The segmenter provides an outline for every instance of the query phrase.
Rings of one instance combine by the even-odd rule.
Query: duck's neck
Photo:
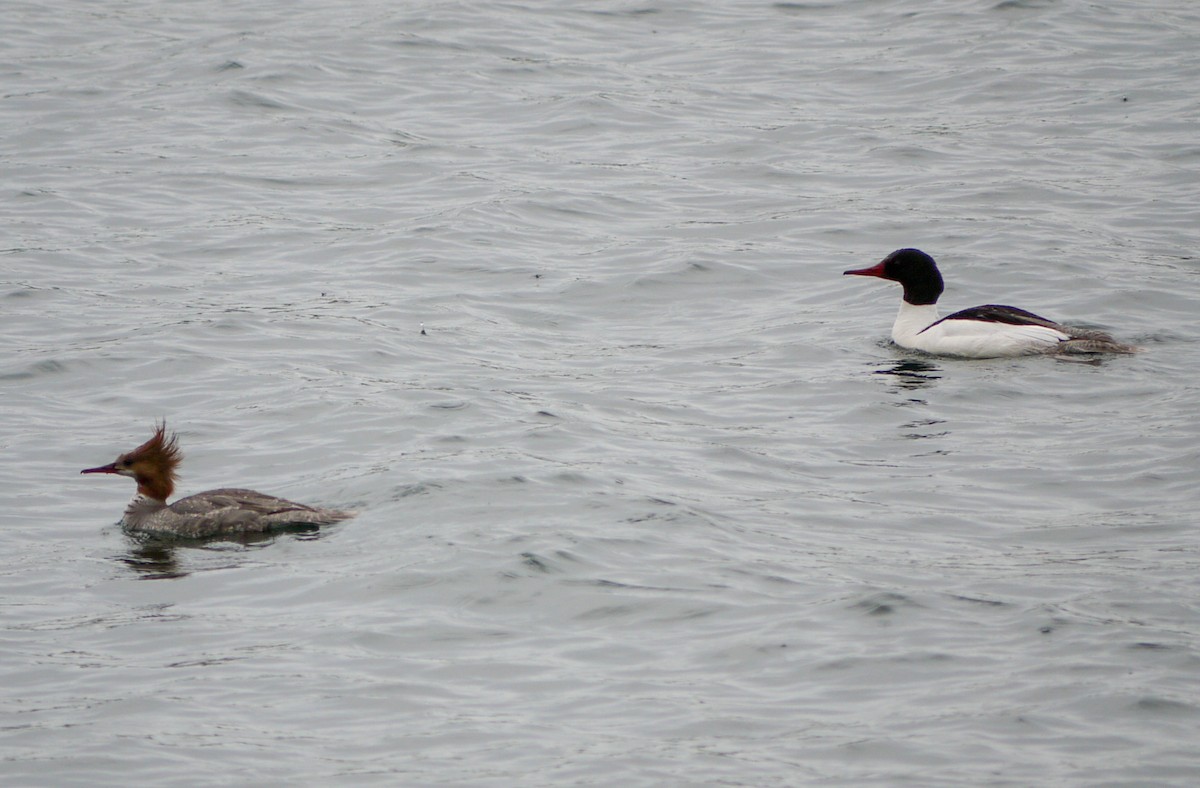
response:
[[[132,527],[136,527],[145,522],[156,513],[168,507],[166,501],[144,494],[139,486],[139,491],[131,500],[124,511],[123,522]]]
[[[935,304],[914,305],[903,299],[892,329],[892,338],[898,344],[905,347],[912,347],[916,341],[917,335],[939,319],[939,314]]]
[[[173,485],[172,481],[173,473],[169,471],[162,473],[145,473],[139,472],[136,478],[138,495],[161,502],[163,506],[173,493]]]

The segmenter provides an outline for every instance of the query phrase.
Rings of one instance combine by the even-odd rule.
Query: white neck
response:
[[[892,338],[898,344],[904,347],[912,348],[918,346],[918,334],[940,318],[936,304],[922,305],[914,305],[902,300],[901,305],[892,329]]]

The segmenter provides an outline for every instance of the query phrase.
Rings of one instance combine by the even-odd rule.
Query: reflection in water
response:
[[[909,439],[919,439],[940,438],[949,435],[949,430],[941,427],[947,422],[941,419],[927,419],[904,424],[901,429],[910,430],[902,435]]]
[[[940,369],[937,365],[923,360],[912,358],[904,358],[888,365],[884,368],[876,370],[875,374],[895,376],[898,387],[906,389],[915,389],[929,386],[932,382],[941,378]]]
[[[874,371],[874,374],[891,375],[898,391],[910,391],[928,387],[941,378],[940,367],[929,361],[909,357],[890,363],[885,367]],[[905,439],[935,439],[948,435],[949,431],[943,428],[945,420],[933,418],[925,418],[903,424],[900,429],[906,430],[902,434]],[[925,400],[917,398],[911,398],[900,404],[925,406]]]
[[[135,544],[133,548],[127,555],[121,556],[120,560],[133,569],[141,574],[143,579],[172,579],[185,576],[187,572],[179,569],[173,546],[163,543],[152,543]]]
[[[175,579],[187,576],[191,571],[182,567],[176,552],[182,549],[189,549],[214,553],[244,552],[248,550],[265,548],[275,543],[276,539],[285,535],[296,540],[314,540],[321,537],[320,527],[310,524],[303,524],[292,528],[265,533],[233,535],[203,540],[158,538],[139,534],[128,534],[132,545],[127,554],[118,556],[119,560],[140,574],[142,579]]]

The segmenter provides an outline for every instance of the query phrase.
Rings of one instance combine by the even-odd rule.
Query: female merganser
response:
[[[137,481],[137,493],[125,509],[122,524],[130,530],[154,535],[193,538],[258,533],[299,525],[316,525],[334,523],[354,516],[353,512],[312,507],[250,490],[229,488],[217,489],[186,497],[168,505],[166,501],[173,493],[177,470],[182,458],[175,434],[167,435],[165,422],[159,426],[151,439],[107,465],[84,470],[80,473],[106,473],[131,477]]]
[[[1056,353],[1137,353],[1138,348],[1116,342],[1109,334],[1096,330],[1068,327],[1019,308],[992,304],[969,308],[939,319],[936,303],[943,290],[942,277],[932,257],[920,250],[908,248],[895,251],[873,267],[845,271],[844,275],[873,276],[898,282],[904,287],[903,299],[892,329],[892,339],[900,346],[933,354],[977,358],[985,358]]]

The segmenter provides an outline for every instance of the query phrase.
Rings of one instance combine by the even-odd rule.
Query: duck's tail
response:
[[[1109,334],[1099,330],[1071,327],[1065,327],[1070,339],[1060,342],[1056,349],[1058,353],[1073,354],[1095,354],[1100,353],[1131,354],[1141,352],[1142,348],[1118,342]]]

